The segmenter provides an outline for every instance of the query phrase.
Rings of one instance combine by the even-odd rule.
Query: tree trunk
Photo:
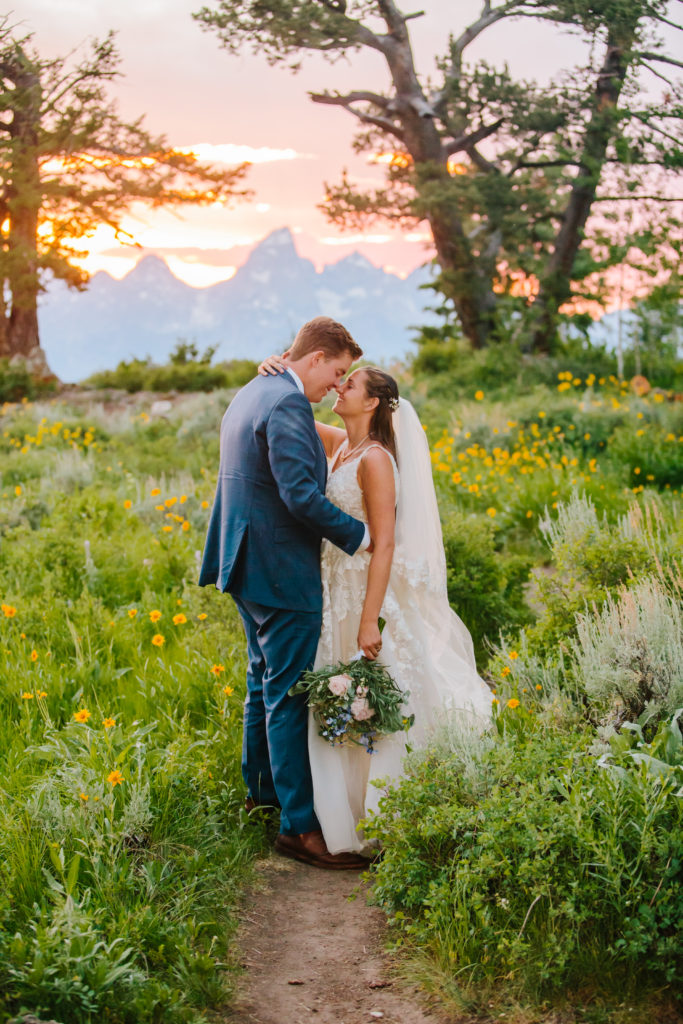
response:
[[[477,264],[461,221],[451,213],[438,211],[429,213],[429,221],[441,271],[440,280],[440,289],[446,297],[452,299],[463,333],[475,350],[486,346],[492,331],[497,300],[490,281],[485,278]]]
[[[40,346],[37,309],[40,284],[38,272],[38,225],[42,193],[38,157],[38,132],[41,116],[41,90],[39,77],[35,72],[25,69],[18,61],[14,76],[17,92],[20,88],[25,102],[13,111],[13,118],[9,129],[15,147],[11,170],[11,179],[6,190],[6,204],[9,227],[7,239],[8,283],[11,299],[9,316],[5,322],[5,329],[0,335],[4,355],[15,361],[19,360],[40,376],[51,375],[43,351]]]
[[[534,320],[531,347],[538,352],[550,352],[554,348],[558,308],[571,296],[571,275],[576,257],[584,238],[584,228],[594,202],[609,144],[613,136],[616,122],[616,109],[628,67],[630,50],[634,42],[638,21],[637,16],[630,23],[609,28],[605,58],[596,83],[592,117],[586,131],[580,169],[574,181],[555,245],[540,283],[539,293],[534,304]]]
[[[440,198],[431,202],[427,199],[423,204],[430,227],[441,271],[441,291],[452,300],[464,335],[475,349],[485,347],[491,333],[497,299],[491,285],[474,255],[462,221],[448,201]],[[384,51],[396,92],[396,105],[400,114],[404,145],[427,192],[433,188],[436,195],[446,193],[450,176],[448,170],[448,157],[432,117],[427,112],[429,105],[416,74],[409,36],[402,18],[388,24],[392,31],[385,44]]]

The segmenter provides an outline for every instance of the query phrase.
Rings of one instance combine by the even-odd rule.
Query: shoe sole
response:
[[[325,863],[316,858],[299,851],[295,851],[284,845],[279,844],[276,839],[274,846],[275,851],[281,855],[323,870],[362,870],[369,865],[369,861],[362,864],[344,863]]]

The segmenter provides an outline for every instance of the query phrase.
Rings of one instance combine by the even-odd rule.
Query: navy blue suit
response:
[[[281,832],[296,835],[319,827],[314,813],[307,745],[307,711],[304,696],[289,697],[287,691],[313,662],[321,628],[322,596],[320,573],[320,542],[324,536],[351,555],[362,543],[365,525],[334,506],[324,497],[328,462],[316,431],[311,405],[288,373],[276,376],[256,377],[237,393],[222,419],[219,474],[216,495],[210,519],[199,582],[232,594],[245,626],[249,659],[245,708],[242,771],[250,794],[256,801],[281,805]]]

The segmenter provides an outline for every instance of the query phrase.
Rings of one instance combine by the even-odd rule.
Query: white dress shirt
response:
[[[304,387],[303,383],[297,374],[291,367],[287,366],[285,371],[291,376],[300,392],[305,395]],[[366,550],[370,545],[371,540],[368,526],[365,523],[364,535],[361,543],[356,551]]]

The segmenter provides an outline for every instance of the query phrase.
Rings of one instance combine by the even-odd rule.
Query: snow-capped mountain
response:
[[[256,358],[286,348],[303,322],[324,313],[342,321],[372,360],[399,357],[408,352],[414,326],[435,320],[425,308],[433,299],[431,291],[419,289],[429,278],[429,269],[421,268],[404,280],[373,265],[357,252],[318,271],[312,263],[298,255],[290,230],[283,227],[265,238],[252,252],[231,280],[198,290],[175,278],[161,258],[148,255],[120,281],[103,272],[95,274],[85,292],[70,291],[60,282],[53,282],[42,297],[39,312],[41,340],[52,370],[65,381],[77,381],[100,369],[114,367],[120,360],[149,355],[156,361],[164,362],[180,338],[195,342],[200,349],[217,344],[217,359]]]

